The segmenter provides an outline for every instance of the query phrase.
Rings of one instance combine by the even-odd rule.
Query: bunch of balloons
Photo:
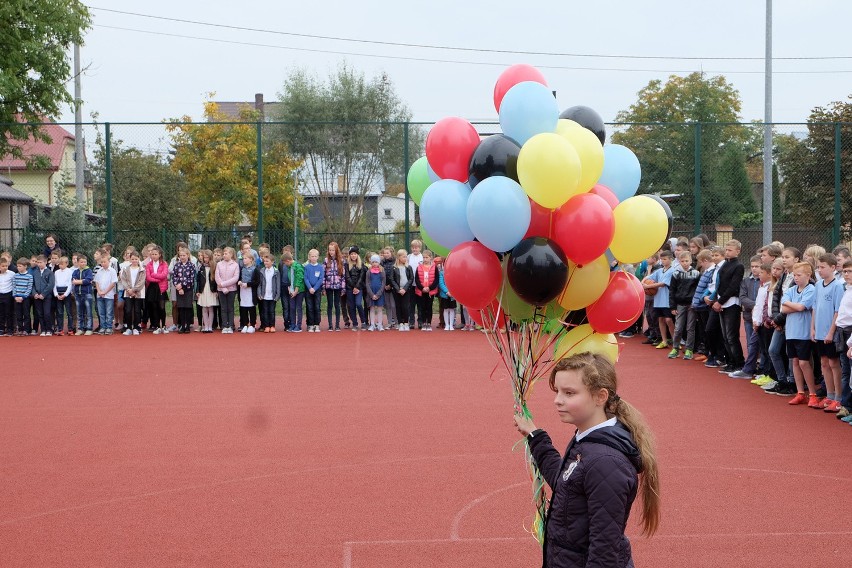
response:
[[[496,81],[493,99],[503,133],[481,138],[474,126],[460,117],[447,117],[436,123],[427,136],[425,155],[412,165],[408,175],[408,191],[420,208],[421,230],[426,245],[447,257],[444,276],[450,293],[479,321],[519,323],[537,318],[544,328],[558,329],[570,312],[584,311],[584,325],[573,326],[559,338],[554,360],[589,348],[617,357],[614,334],[633,324],[645,305],[642,285],[632,273],[612,268],[616,264],[638,263],[658,250],[671,233],[671,212],[662,200],[649,196],[635,196],[641,177],[640,163],[632,151],[618,144],[605,144],[605,125],[593,109],[575,105],[560,114],[557,101],[539,70],[527,65],[515,65],[505,70]]]

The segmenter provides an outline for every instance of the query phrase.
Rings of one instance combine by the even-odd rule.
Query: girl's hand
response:
[[[429,292],[429,288],[428,286],[423,288],[423,292],[427,293]]]
[[[518,431],[520,433],[525,437],[529,435],[529,433],[537,429],[533,422],[531,420],[520,414],[516,414],[514,417],[515,424]]]
[[[405,295],[406,291],[405,289],[401,289],[399,292],[400,295],[403,296]]]

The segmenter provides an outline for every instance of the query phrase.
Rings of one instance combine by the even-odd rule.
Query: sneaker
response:
[[[713,359],[708,359],[705,363],[704,367],[711,368],[716,368],[720,367],[720,365],[717,360]]]
[[[84,331],[80,329],[79,329],[73,334],[76,336],[82,336],[84,333]]]
[[[132,330],[132,335],[137,336],[141,335],[140,334],[140,330],[136,329]]]
[[[841,407],[838,401],[832,400],[828,404],[823,405],[823,411],[827,413],[838,413]]]
[[[341,331],[341,327],[338,325],[336,325],[334,329],[335,332],[339,332]]]
[[[249,326],[248,329],[247,333],[251,334],[255,333],[255,328],[253,326]]]
[[[704,362],[708,359],[706,355],[701,353],[694,355],[694,360],[698,362]]]
[[[92,330],[86,330],[83,335],[88,336],[94,335],[93,334]]]
[[[797,392],[797,394],[787,403],[790,405],[799,405],[807,403],[808,398],[805,394],[801,392]]]
[[[729,374],[729,377],[735,379],[746,379],[751,380],[753,379],[753,375],[745,372],[741,370],[737,371],[736,371]]]
[[[299,333],[303,332],[302,328],[301,327],[299,328],[294,328],[290,331],[294,333]]]
[[[846,422],[844,423],[852,424],[852,415],[848,415],[850,416],[843,417],[842,416],[841,421]]]
[[[811,394],[808,398],[808,402],[807,407],[817,409],[822,409],[822,399],[815,394]]]
[[[776,390],[775,394],[779,396],[791,397],[797,394],[797,389],[794,383],[782,383],[781,387]]]
[[[375,331],[375,326],[371,324],[368,328],[368,331],[371,332]]]
[[[668,357],[670,359],[674,359],[678,358],[679,354],[679,351],[676,347],[669,352]]]
[[[650,338],[649,338],[642,342],[643,345],[656,345],[658,342]]]
[[[160,328],[158,328],[153,331],[153,334],[160,334],[162,333],[162,329]]]
[[[850,413],[849,409],[843,406],[840,406],[840,407],[837,414],[837,418],[840,419],[844,418],[848,416],[852,415],[852,413]]]
[[[51,331],[48,331],[43,333],[43,336],[48,337],[52,336],[53,335]]]
[[[721,374],[730,374],[735,372],[739,370],[729,365],[725,365],[717,371]]]
[[[179,328],[175,325],[173,324],[167,328],[166,331],[171,332],[177,331],[178,329]]]
[[[771,379],[770,380],[767,384],[761,385],[761,389],[765,391],[768,391],[772,389],[775,389],[779,384],[778,382]]]
[[[668,347],[669,347],[668,343],[664,341],[660,341],[655,347],[657,349],[664,349]]]
[[[123,332],[122,335],[127,336],[129,336],[133,334],[133,331],[129,328]]]
[[[626,331],[622,331],[624,332],[619,333],[619,337],[624,338],[632,338],[634,335],[634,333]]]
[[[381,332],[385,331],[385,328],[381,325],[379,325],[377,329],[377,331]]]
[[[163,327],[162,329],[161,327],[161,331],[163,334],[167,334],[170,333],[168,328]]]
[[[694,356],[692,351],[688,349],[684,352],[683,360],[692,360]]]

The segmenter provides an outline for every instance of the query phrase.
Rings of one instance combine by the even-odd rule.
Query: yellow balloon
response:
[[[568,281],[565,288],[557,299],[560,305],[567,310],[576,310],[587,307],[601,297],[605,291],[609,282],[610,270],[609,263],[605,255],[581,267],[569,261],[568,265],[569,271]]]
[[[528,196],[537,203],[547,208],[553,209],[563,204],[570,198],[579,193],[578,186],[582,173],[582,167],[578,153],[567,139],[555,133],[543,133],[532,137],[521,148],[518,159],[517,168],[520,184]]]
[[[617,340],[613,334],[600,334],[595,332],[588,323],[573,328],[564,335],[560,340],[554,351],[554,360],[560,360],[574,354],[585,352],[600,353],[614,363],[617,361],[619,352]]]
[[[668,220],[666,212],[658,202],[647,196],[641,195],[628,198],[620,203],[613,211],[615,223],[615,233],[610,246],[610,251],[616,259],[623,263],[638,263],[657,251],[662,245],[666,238],[668,227]]]
[[[561,129],[557,125],[557,133],[565,138],[570,142],[577,152],[581,162],[581,175],[577,188],[579,193],[587,192],[597,183],[603,171],[604,165],[604,153],[603,148],[598,137],[589,130],[582,127],[573,127],[569,125]]]
[[[562,135],[567,129],[572,128],[583,128],[580,124],[570,119],[559,119],[557,124],[556,133]]]

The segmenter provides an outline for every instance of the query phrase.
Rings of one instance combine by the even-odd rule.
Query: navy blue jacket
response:
[[[555,448],[546,432],[537,430],[527,439],[535,462],[552,491],[551,501],[547,516],[543,552],[543,567],[551,568],[633,568],[630,542],[623,533],[638,489],[638,473],[642,471],[641,457],[629,431],[620,422],[615,425],[595,430],[578,442],[572,439],[563,458]]]

